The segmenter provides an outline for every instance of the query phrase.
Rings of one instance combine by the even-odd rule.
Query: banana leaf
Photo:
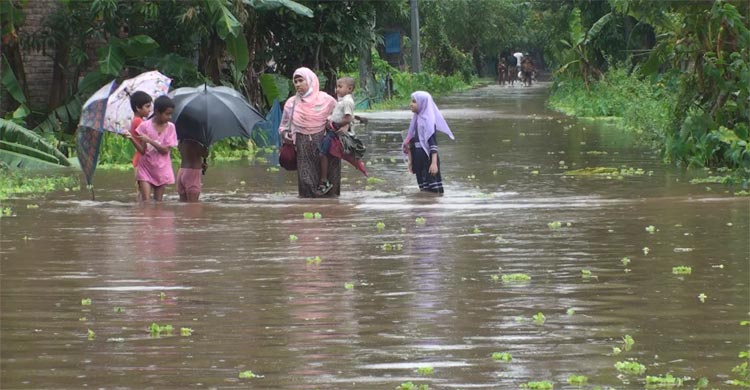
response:
[[[4,119],[0,119],[0,139],[2,142],[4,152],[8,145],[13,145],[14,154],[20,152],[31,158],[38,158],[33,156],[41,156],[41,154],[29,152],[29,148],[43,153],[43,155],[52,157],[48,163],[54,163],[58,165],[69,166],[71,165],[66,156],[36,133],[12,122]]]

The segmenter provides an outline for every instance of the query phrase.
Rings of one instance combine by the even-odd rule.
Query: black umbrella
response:
[[[190,87],[176,89],[170,94],[175,104],[172,119],[176,126],[178,139],[189,139],[197,141],[208,147],[214,142],[224,138],[238,136],[250,138],[252,128],[256,123],[265,119],[257,110],[250,106],[242,94],[231,88],[222,86],[212,87],[205,84],[194,88]]]

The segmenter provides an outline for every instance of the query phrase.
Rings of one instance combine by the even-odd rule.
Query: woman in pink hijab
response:
[[[279,130],[282,137],[282,142],[295,144],[297,155],[298,189],[300,198],[314,197],[320,178],[319,146],[325,133],[325,127],[327,119],[331,114],[336,103],[335,99],[326,93],[320,91],[318,78],[314,72],[306,67],[301,67],[294,72],[293,81],[297,94],[286,101]],[[333,187],[326,195],[331,196],[336,196],[340,195],[341,169],[341,159],[330,158],[328,165],[328,178]]]

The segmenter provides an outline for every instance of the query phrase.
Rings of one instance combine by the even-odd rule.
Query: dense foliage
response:
[[[569,39],[563,39],[557,47],[549,49],[559,64],[556,87],[552,102],[553,106],[565,106],[577,114],[624,117],[626,122],[647,131],[656,142],[666,160],[693,166],[727,167],[746,180],[750,173],[750,158],[748,124],[750,120],[750,32],[747,18],[750,11],[750,3],[739,1],[672,1],[610,0],[592,8],[582,1],[567,1],[563,7],[553,13],[548,7],[539,11],[550,20],[564,20],[568,22],[568,29],[558,23],[555,28],[566,33]],[[579,80],[583,82],[585,93],[574,87]]]
[[[661,1],[639,0],[573,0],[520,2],[508,0],[419,1],[422,73],[410,74],[409,2],[398,0],[323,1],[319,0],[169,0],[154,2],[107,0],[59,0],[60,7],[46,19],[40,32],[24,30],[26,0],[0,0],[3,47],[3,92],[15,103],[4,117],[11,122],[30,129],[67,154],[80,114],[81,103],[97,88],[112,78],[122,79],[155,67],[174,78],[173,87],[209,83],[233,86],[258,107],[267,108],[275,97],[283,99],[289,91],[288,79],[294,69],[302,65],[316,69],[330,92],[337,74],[356,74],[366,98],[382,98],[386,79],[393,83],[393,96],[403,97],[416,88],[439,92],[462,85],[476,75],[492,73],[498,54],[518,50],[528,52],[556,71],[553,103],[578,114],[619,116],[651,135],[667,160],[698,166],[726,166],[746,175],[750,170],[749,140],[750,87],[748,18],[750,3],[740,0]],[[54,58],[54,73],[47,107],[32,107],[26,98],[26,74],[21,61],[24,51],[41,50]],[[403,35],[400,68],[392,67],[380,59],[385,31],[400,31]]]

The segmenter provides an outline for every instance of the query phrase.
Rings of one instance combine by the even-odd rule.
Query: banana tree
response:
[[[613,17],[611,12],[607,13],[594,23],[589,29],[585,31],[581,21],[581,12],[579,8],[575,8],[571,13],[569,19],[569,38],[559,40],[564,48],[562,55],[568,61],[558,69],[556,73],[565,73],[571,66],[578,65],[579,74],[583,79],[588,91],[591,78],[599,79],[603,77],[603,73],[596,65],[593,61],[593,50],[590,46],[591,42],[595,39],[604,26],[610,22]]]
[[[12,168],[42,168],[56,166],[70,166],[71,164],[65,156],[38,134],[9,120],[0,119],[0,161],[4,164]]]

